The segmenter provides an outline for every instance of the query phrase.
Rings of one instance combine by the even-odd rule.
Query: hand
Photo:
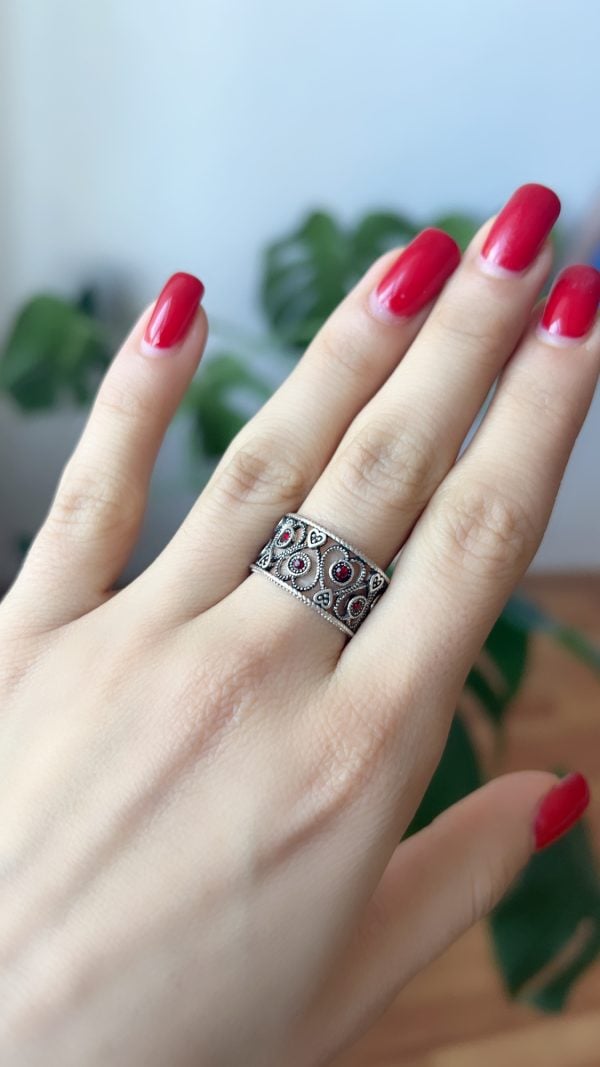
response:
[[[575,821],[588,800],[584,779],[529,772],[496,779],[398,846],[442,751],[461,686],[490,628],[540,543],[569,454],[591,399],[600,366],[600,329],[594,325],[600,275],[588,267],[568,268],[547,303],[541,328],[534,305],[551,267],[548,233],[559,208],[552,192],[526,185],[476,237],[461,262],[451,239],[428,230],[399,255],[391,252],[375,264],[322,329],[290,377],[231,445],[191,513],[160,557],[132,585],[113,592],[139,531],[151,469],[163,434],[197,366],[207,333],[198,281],[177,274],[133,329],[105,377],[85,432],[61,479],[50,513],[1,609],[0,1049],[5,1066],[321,1065],[365,1029],[411,976],[495,904],[530,855]],[[351,640],[304,604],[248,568],[283,513],[297,511],[332,529],[385,568],[404,545],[391,586]],[[461,444],[497,375],[499,388],[471,444],[457,461]]]

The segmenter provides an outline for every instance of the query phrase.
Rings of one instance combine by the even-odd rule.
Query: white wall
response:
[[[208,313],[248,326],[256,323],[257,256],[266,239],[287,229],[308,206],[325,205],[349,220],[368,207],[390,205],[426,218],[431,212],[454,207],[489,213],[523,180],[539,180],[553,185],[563,197],[565,222],[574,223],[597,193],[600,6],[592,0],[447,0],[344,2],[260,0],[105,0],[100,4],[71,0],[4,0],[0,7],[0,87],[4,82],[0,224],[3,228],[0,268],[0,323],[21,299],[39,287],[75,288],[83,276],[115,269],[123,276],[137,305],[150,300],[172,269],[197,271],[206,282]],[[596,465],[600,447],[600,406],[597,402],[577,449],[538,564],[545,567],[600,566],[600,490]],[[61,437],[54,453],[37,458],[52,474],[68,444]],[[11,507],[19,511],[19,478],[13,473]],[[177,509],[163,520],[165,534],[177,517]]]

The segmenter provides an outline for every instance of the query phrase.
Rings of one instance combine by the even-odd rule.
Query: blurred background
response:
[[[301,5],[235,0],[104,0],[101,5],[72,0],[2,0],[0,7],[0,236],[0,344],[6,369],[33,358],[37,324],[9,350],[18,316],[31,299],[49,293],[102,323],[103,341],[91,344],[92,384],[106,358],[106,338],[115,343],[174,270],[197,272],[206,284],[205,304],[220,348],[272,385],[290,363],[265,297],[265,246],[299,231],[311,211],[327,212],[348,232],[370,212],[388,212],[416,227],[450,214],[466,229],[497,210],[518,184],[534,180],[554,187],[564,203],[556,250],[559,264],[579,257],[600,265],[600,152],[598,141],[600,6],[589,0],[443,0],[356,2],[305,0]],[[596,1064],[600,1035],[600,978],[592,968],[575,996],[575,1015],[543,1022],[528,1009],[507,1005],[483,941],[475,940],[409,993],[410,1020],[401,1005],[366,1053],[363,1046],[344,1063],[458,1065],[542,1062],[560,1065]],[[32,404],[26,373],[22,404],[8,371],[0,382],[0,588],[7,585],[50,500],[56,478],[84,422],[91,385],[65,390],[64,370],[59,386]],[[577,446],[531,580],[537,600],[594,640],[600,632],[600,403],[598,396]],[[535,765],[579,758],[578,768],[600,778],[597,758],[599,689],[586,666],[567,664],[564,651],[551,652],[541,639],[508,728],[508,763]],[[171,430],[159,460],[146,524],[131,574],[160,548],[188,509],[219,447],[209,447],[205,392],[203,414],[184,414]],[[595,1039],[595,1053],[574,1052],[571,1018]],[[238,414],[261,398],[260,383],[250,400],[239,387]],[[542,1043],[512,1046],[518,1032]],[[501,1034],[498,1058],[491,1040]]]
[[[100,285],[107,311],[124,330],[175,269],[197,272],[206,283],[208,316],[253,334],[264,330],[257,296],[261,253],[266,243],[292,229],[311,208],[325,208],[350,225],[369,209],[392,209],[422,223],[447,212],[467,212],[479,221],[497,209],[517,184],[533,180],[553,185],[564,202],[560,236],[568,258],[593,224],[600,245],[600,151],[596,138],[600,7],[589,0],[523,0],[352,3],[305,1],[300,8],[273,2],[154,0],[82,4],[76,0],[4,0],[0,6],[1,151],[0,186],[0,325],[5,332],[22,301],[42,290],[73,296],[86,284]],[[0,467],[0,496],[4,502],[0,540],[0,579],[7,579],[15,566],[15,543],[42,518],[59,467],[83,418],[81,411],[64,411],[59,423],[45,411],[24,429],[3,405],[0,448],[12,461]],[[600,567],[600,493],[593,490],[600,446],[600,402],[596,402],[573,458],[537,566],[546,569]],[[146,560],[166,538],[188,506],[197,487],[182,474],[177,440],[170,438],[160,465],[139,560]]]

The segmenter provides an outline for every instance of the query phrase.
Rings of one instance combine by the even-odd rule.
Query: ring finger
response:
[[[556,195],[541,185],[527,185],[518,189],[493,224],[488,223],[473,240],[460,266],[402,361],[382,390],[366,405],[348,429],[334,457],[300,509],[310,518],[332,528],[384,567],[390,562],[454,461],[468,431],[492,385],[517,344],[551,265],[551,249],[544,243],[561,207]]]
[[[440,230],[424,230],[402,253],[388,253],[372,267],[324,325],[289,378],[232,442],[194,508],[170,544],[140,581],[154,602],[160,585],[180,617],[194,616],[223,598],[246,578],[248,565],[283,513],[297,508],[325,466],[352,418],[389,376],[422,325],[432,302],[461,257],[455,242]],[[372,315],[370,296],[382,286],[387,287],[387,301],[403,314]],[[190,572],[197,576],[190,584]]]

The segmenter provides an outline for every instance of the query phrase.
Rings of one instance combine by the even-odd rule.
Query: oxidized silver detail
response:
[[[251,571],[263,574],[303,601],[329,622],[351,637],[367,617],[389,585],[389,578],[376,564],[329,530],[298,514],[288,513],[279,520],[271,537],[250,567]]]

